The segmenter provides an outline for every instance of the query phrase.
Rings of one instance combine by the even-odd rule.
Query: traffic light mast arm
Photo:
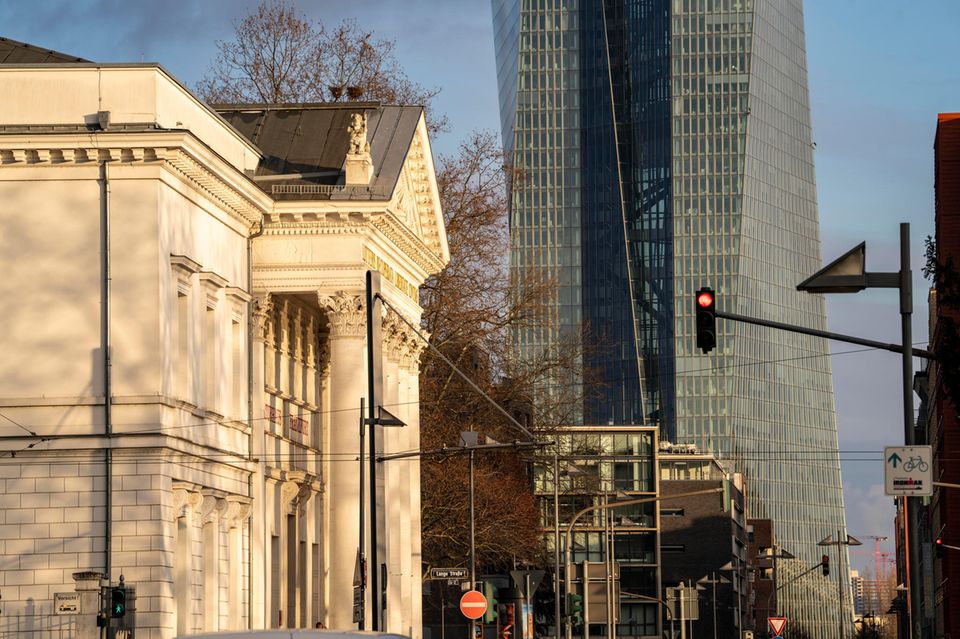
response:
[[[897,353],[903,353],[902,345],[881,342],[863,338],[809,328],[768,320],[724,312],[718,310],[715,317],[798,333],[844,342],[877,348]],[[911,348],[914,357],[924,358],[930,360],[937,359],[934,353],[926,349]]]

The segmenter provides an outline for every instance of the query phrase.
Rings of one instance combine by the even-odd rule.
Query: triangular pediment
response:
[[[422,115],[407,152],[391,203],[390,210],[394,217],[409,231],[422,241],[435,259],[445,264],[449,261],[449,251],[445,232],[435,169],[426,126],[425,120]]]

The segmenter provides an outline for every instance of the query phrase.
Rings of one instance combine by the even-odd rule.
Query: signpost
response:
[[[58,615],[78,614],[80,606],[80,592],[54,592],[54,612]]]
[[[487,602],[482,592],[471,590],[464,593],[460,601],[460,611],[465,617],[471,620],[475,620],[481,617],[485,614],[487,606]]]
[[[782,633],[786,625],[787,621],[787,617],[769,617],[768,622],[776,637],[778,638],[782,637]]]
[[[468,579],[469,573],[468,568],[430,568],[430,580],[448,580],[448,582],[456,582]]]
[[[932,496],[933,487],[932,472],[932,446],[904,446],[900,447],[890,446],[884,448],[885,490],[886,495],[898,497],[911,496]]]

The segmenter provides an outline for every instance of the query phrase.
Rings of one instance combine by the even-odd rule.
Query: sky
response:
[[[910,222],[914,278],[913,343],[927,344],[926,292],[929,286],[921,276],[924,238],[933,234],[933,143],[937,112],[960,111],[960,41],[954,30],[960,22],[960,4],[953,0],[807,0],[805,10],[809,77],[824,263],[866,240],[868,271],[896,271],[899,267],[899,223]],[[0,35],[100,62],[158,62],[190,88],[195,86],[216,56],[216,41],[230,39],[235,23],[258,4],[250,0],[165,1],[95,0],[0,1]],[[473,129],[500,130],[490,9],[488,0],[317,0],[294,2],[305,15],[332,25],[350,17],[382,37],[396,40],[396,56],[411,79],[427,87],[441,88],[435,107],[449,117],[450,131],[433,140],[434,155],[450,155]],[[903,444],[900,356],[836,342],[832,346],[838,431],[849,532],[857,537],[889,536],[882,549],[892,553],[894,502],[883,494],[882,447]],[[900,321],[895,290],[876,290],[852,295],[828,295],[829,330],[900,344]],[[864,553],[851,556],[854,567],[873,569],[872,542],[865,538]]]

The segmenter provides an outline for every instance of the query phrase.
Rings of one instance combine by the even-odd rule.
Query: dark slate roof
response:
[[[213,105],[220,115],[262,151],[264,158],[256,172],[258,185],[276,200],[356,199],[389,199],[393,193],[422,112],[422,107],[384,105],[368,102],[280,105]],[[368,115],[368,136],[375,173],[368,187],[344,187],[342,169],[349,143],[350,115],[362,111]]]
[[[88,63],[88,60],[55,51],[40,48],[33,45],[5,38],[0,37],[0,64],[24,64],[47,63]]]

